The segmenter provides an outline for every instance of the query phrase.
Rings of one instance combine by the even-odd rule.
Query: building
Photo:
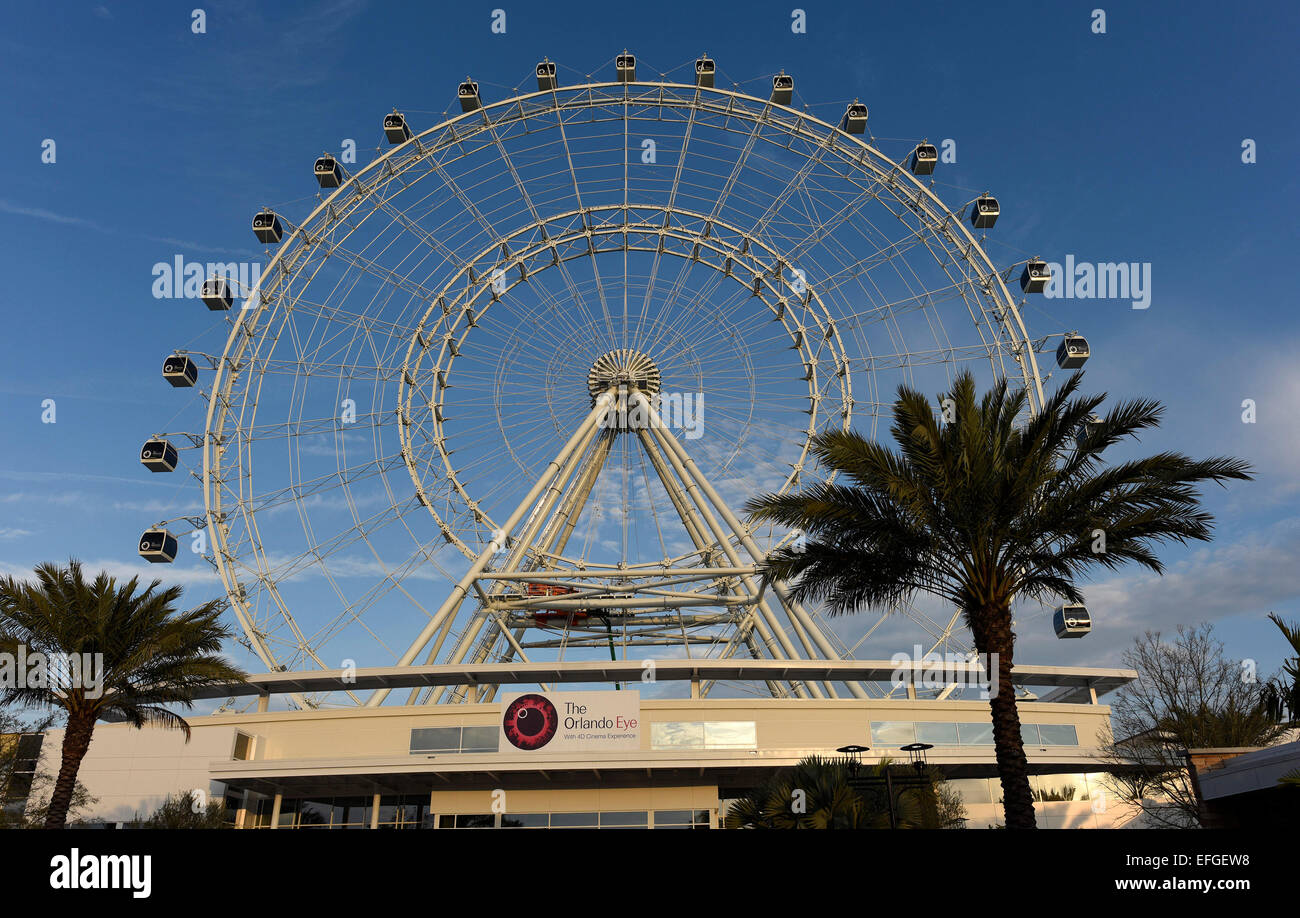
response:
[[[1201,824],[1207,828],[1277,827],[1290,829],[1300,817],[1300,786],[1279,783],[1285,775],[1300,775],[1300,740],[1273,746],[1196,749],[1187,750],[1186,756],[1200,811]]]
[[[707,692],[713,681],[813,680],[887,683],[897,672],[892,663],[867,661],[675,660],[655,663],[653,681],[690,685],[690,698],[652,698],[641,662],[578,662],[411,667],[263,675],[211,695],[259,696],[254,711],[194,717],[188,745],[179,732],[101,723],[82,766],[80,780],[98,801],[84,819],[110,825],[151,813],[168,794],[195,789],[225,797],[231,817],[240,828],[670,827],[718,827],[729,800],[810,754],[830,755],[847,743],[871,746],[866,763],[882,755],[905,761],[898,747],[914,741],[932,743],[928,762],[941,768],[966,800],[969,827],[995,826],[1002,821],[988,702],[920,688],[910,674],[894,698],[717,698]],[[1017,665],[1013,678],[1024,699],[1019,706],[1041,827],[1115,827],[1136,815],[1109,792],[1098,756],[1111,711],[1099,698],[1137,677],[1132,670]],[[376,688],[415,690],[436,685],[471,685],[466,703],[271,711],[272,696],[350,690],[361,696]],[[538,707],[512,716],[520,689],[528,704],[548,706],[553,741],[507,729],[513,724],[537,724]],[[51,731],[42,751],[42,768],[57,767],[62,731]]]

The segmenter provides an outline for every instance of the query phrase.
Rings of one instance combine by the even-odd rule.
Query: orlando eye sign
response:
[[[532,692],[503,694],[501,705],[501,749],[506,752],[513,748],[525,753],[549,753],[619,751],[636,751],[641,747],[641,720],[639,691],[607,691],[603,692]]]

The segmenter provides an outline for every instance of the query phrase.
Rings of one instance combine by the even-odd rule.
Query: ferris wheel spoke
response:
[[[337,666],[341,655],[375,665],[409,660],[412,634],[429,632],[417,658],[463,664],[524,658],[601,659],[611,647],[640,656],[666,644],[689,656],[785,658],[852,655],[819,614],[776,595],[744,607],[744,578],[705,578],[673,590],[671,572],[725,564],[791,538],[788,533],[739,521],[725,505],[759,488],[779,492],[835,478],[811,453],[811,437],[854,424],[870,436],[888,422],[897,385],[938,385],[961,368],[984,364],[1030,391],[1030,410],[1042,401],[1036,356],[1050,349],[1046,337],[1031,338],[1000,271],[958,214],[874,147],[805,112],[729,89],[635,82],[567,86],[492,103],[440,123],[346,176],[279,249],[256,313],[228,316],[203,440],[205,500],[217,564],[251,646],[268,665]],[[599,571],[605,591],[675,602],[696,593],[716,600],[697,609],[616,609],[603,618],[540,613],[535,591],[552,570],[579,578]],[[613,415],[590,428],[597,396],[659,406],[671,427],[642,429]],[[954,646],[953,624],[899,607],[929,643]],[[497,528],[513,518],[506,559],[491,559]],[[307,704],[360,704],[352,693],[303,696]],[[766,686],[779,695],[823,696],[822,686]],[[653,140],[662,165],[635,155],[638,141]],[[470,700],[462,687],[412,699]],[[511,570],[537,572],[538,583],[492,577]]]

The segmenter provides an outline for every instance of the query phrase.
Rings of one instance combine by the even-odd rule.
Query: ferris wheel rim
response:
[[[380,155],[342,183],[285,237],[255,283],[254,290],[260,292],[276,270],[282,270],[286,255],[306,241],[305,231],[347,194],[356,194],[361,179],[413,144],[457,124],[487,117],[488,113],[564,92],[572,94],[615,89],[626,94],[637,89],[673,89],[693,92],[697,99],[704,95],[735,98],[761,107],[782,109],[798,117],[800,124],[815,125],[840,142],[857,145],[876,165],[887,164],[894,175],[912,187],[908,190],[927,205],[923,219],[931,225],[941,218],[958,230],[968,243],[967,253],[982,262],[989,295],[1003,308],[999,321],[1012,335],[1021,352],[1013,355],[1019,365],[1029,399],[1029,410],[1036,413],[1043,401],[1042,378],[1020,309],[980,241],[933,191],[873,146],[816,117],[733,89],[702,87],[670,81],[637,80],[633,82],[589,81],[551,89],[518,94],[445,119]],[[255,336],[242,319],[234,323],[217,366],[205,423],[203,451],[204,507],[208,531],[213,540],[218,570],[239,620],[259,656],[270,669],[278,667],[274,650],[258,638],[250,617],[235,598],[242,585],[225,561],[228,548],[220,488],[213,485],[224,458],[217,451],[230,412],[217,406],[229,395],[238,372],[238,359],[229,355],[237,344],[241,352]],[[255,329],[257,316],[268,306],[260,295],[249,324]],[[282,608],[282,617],[292,624],[292,613]],[[558,106],[541,109],[538,113],[560,110]]]

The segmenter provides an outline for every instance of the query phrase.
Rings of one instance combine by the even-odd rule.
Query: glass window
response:
[[[379,812],[379,827],[384,828],[420,828],[424,818],[428,799],[428,795],[386,795],[381,798]]]
[[[1074,725],[1051,725],[1041,724],[1039,730],[1043,745],[1063,745],[1078,746],[1078,741]]]
[[[1022,723],[1021,726],[1022,742],[1026,745],[1030,745],[1037,746],[1041,745],[1038,725]]]
[[[1089,799],[1087,783],[1083,774],[1060,774],[1052,775],[1030,776],[1031,789],[1035,801],[1045,802],[1080,801]]]
[[[752,749],[757,747],[755,722],[660,722],[651,724],[651,747],[657,749],[693,748],[712,749]]]
[[[298,827],[328,826],[331,821],[332,806],[330,800],[302,800],[298,802],[298,818],[297,823]],[[283,806],[282,808],[281,826],[285,825]]]
[[[680,722],[660,722],[651,724],[651,748],[704,748],[704,725],[700,723]]]
[[[499,726],[467,726],[462,729],[460,751],[464,753],[494,753],[499,751],[498,743],[500,732]]]
[[[963,801],[968,804],[987,804],[992,803],[992,794],[989,784],[989,780],[985,778],[976,778],[972,779],[952,779],[947,781],[947,785],[958,792],[961,796]]]
[[[297,812],[300,801],[293,799],[283,799],[281,803],[279,822],[279,828],[290,828],[295,827]],[[268,802],[273,804],[273,800]],[[273,812],[273,808],[269,811]]]
[[[958,745],[957,725],[952,723],[916,723],[916,730],[917,741],[934,745]]]
[[[693,817],[693,811],[687,810],[678,810],[668,811],[660,810],[654,812],[654,818],[656,826],[675,823],[684,824],[690,822]]]
[[[502,817],[502,827],[511,828],[547,828],[549,824],[549,813],[536,813],[532,814],[507,814]]]
[[[965,745],[993,745],[992,723],[962,723],[958,725],[960,744]]]
[[[551,828],[570,827],[598,827],[598,817],[595,812],[588,813],[552,813],[550,823]]]
[[[494,814],[459,814],[455,816],[455,828],[494,828],[496,823],[496,819]]]
[[[648,825],[648,813],[644,811],[621,811],[617,812],[600,812],[599,817],[599,823],[601,827],[638,827],[643,828]]]
[[[916,741],[915,730],[915,724],[911,722],[873,722],[871,726],[872,745],[876,746],[899,747]]]
[[[711,816],[709,810],[683,810],[681,811],[656,811],[654,824],[656,829],[711,829]]]
[[[368,796],[334,798],[332,825],[337,826],[343,825],[361,827],[369,827],[373,806],[373,798]]]
[[[461,741],[461,727],[440,727],[413,729],[411,734],[410,753],[436,753],[459,752]]]
[[[251,824],[253,828],[269,828],[271,824],[271,816],[273,812],[273,798],[263,798],[256,801],[255,807],[252,817]]]
[[[713,749],[739,748],[746,749],[757,749],[756,722],[704,722],[704,743],[706,748]]]
[[[239,761],[245,761],[251,759],[252,745],[252,738],[247,734],[238,731],[236,735],[233,753],[233,759]]]

